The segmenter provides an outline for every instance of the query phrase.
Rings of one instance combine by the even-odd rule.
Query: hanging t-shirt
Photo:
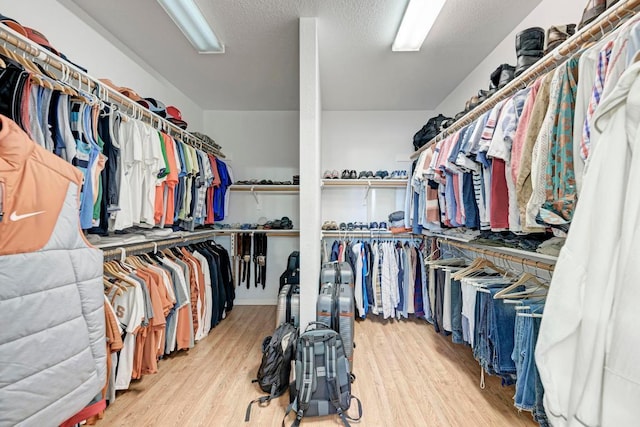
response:
[[[225,207],[225,200],[227,196],[229,186],[233,184],[233,182],[229,173],[226,163],[216,158],[215,161],[217,165],[220,176],[221,182],[220,186],[215,188],[214,193],[214,217],[215,221],[220,221],[224,220],[226,214]]]

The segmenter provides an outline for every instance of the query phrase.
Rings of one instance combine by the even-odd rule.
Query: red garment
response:
[[[493,159],[491,174],[490,211],[490,224],[492,231],[509,230],[509,199],[507,183],[505,173],[505,164],[504,160],[497,158]]]

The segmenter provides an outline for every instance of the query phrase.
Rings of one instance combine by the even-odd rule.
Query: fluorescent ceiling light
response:
[[[158,0],[158,2],[172,19],[175,23],[198,52],[203,54],[210,53],[224,53],[224,46],[220,41],[206,20],[202,12],[194,0]]]
[[[392,51],[419,51],[423,43],[434,24],[444,5],[447,0],[409,0],[403,18],[392,47]]]

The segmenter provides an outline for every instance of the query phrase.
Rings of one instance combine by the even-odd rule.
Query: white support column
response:
[[[300,326],[302,331],[310,321],[315,321],[320,268],[321,212],[321,150],[320,139],[321,109],[317,18],[300,18],[299,32],[300,40],[300,242],[301,264],[300,287]]]

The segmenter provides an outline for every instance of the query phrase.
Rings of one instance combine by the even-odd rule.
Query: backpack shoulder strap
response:
[[[313,391],[313,387],[315,380],[315,362],[314,340],[312,336],[301,335],[299,341],[299,345],[298,349],[301,353],[302,370],[300,379],[296,378],[296,382],[300,381],[295,400],[287,408],[282,423],[282,427],[284,427],[286,418],[292,411],[296,411],[296,418],[290,427],[299,427],[305,412],[308,409]]]
[[[308,409],[311,398],[315,376],[315,360],[314,339],[306,336],[301,340],[303,345],[302,350],[302,373],[301,386],[298,391],[297,402],[297,406],[298,414],[297,421],[302,418],[304,412]]]
[[[327,376],[326,378],[330,401],[336,409],[337,413],[341,419],[345,427],[350,427],[348,420],[355,421],[360,421],[362,414],[362,408],[360,400],[354,396],[350,397],[357,400],[358,406],[358,418],[353,418],[345,413],[340,401],[340,392],[337,375],[337,361],[338,357],[337,350],[337,335],[325,341],[325,365],[327,369]]]

